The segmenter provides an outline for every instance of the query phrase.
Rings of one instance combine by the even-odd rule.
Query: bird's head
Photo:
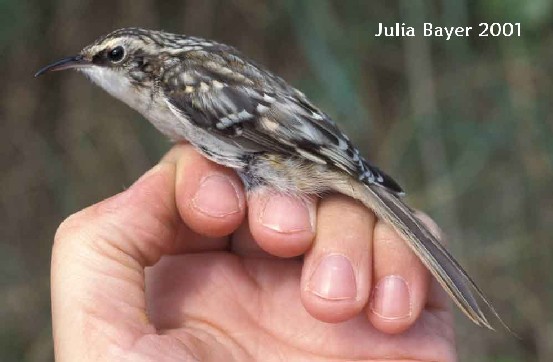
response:
[[[69,69],[74,69],[83,70],[97,68],[107,69],[117,72],[127,71],[142,67],[156,58],[164,48],[162,39],[166,33],[136,28],[123,28],[115,31],[107,35],[101,37],[92,43],[86,46],[76,55],[64,58],[41,69],[34,76],[39,76],[48,72]]]
[[[37,77],[49,72],[70,69],[75,69],[84,73],[94,82],[114,96],[122,100],[135,108],[141,100],[139,96],[149,95],[152,91],[154,82],[158,79],[163,66],[173,59],[177,59],[179,54],[186,50],[190,42],[189,38],[168,33],[137,28],[123,28],[101,37],[92,43],[84,47],[77,55],[66,57],[39,70],[34,76]]]

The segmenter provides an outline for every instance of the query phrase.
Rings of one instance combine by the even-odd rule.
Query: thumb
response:
[[[139,337],[156,332],[147,317],[144,287],[144,267],[155,263],[163,254],[171,253],[181,221],[175,203],[175,164],[166,156],[165,161],[154,167],[126,191],[72,215],[60,226],[56,234],[52,255],[52,272],[51,277],[53,325],[56,360],[87,360],[106,359],[106,352],[123,351],[136,344]]]

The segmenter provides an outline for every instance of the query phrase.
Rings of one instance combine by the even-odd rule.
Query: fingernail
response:
[[[231,180],[227,176],[216,174],[204,177],[201,181],[198,189],[191,202],[192,207],[204,214],[213,217],[221,218],[231,214],[239,212],[241,207],[239,194],[237,188]]]
[[[313,230],[313,224],[312,217],[313,211],[309,209],[305,202],[300,199],[275,194],[268,197],[259,217],[261,224],[270,229],[282,233],[294,233],[309,230]]]
[[[411,304],[409,287],[406,282],[401,276],[392,275],[383,278],[380,280],[374,290],[373,298],[371,302],[371,310],[379,316],[385,319],[401,319],[410,317],[411,313]]]
[[[330,300],[336,300],[355,299],[357,294],[356,282],[353,268],[348,258],[342,255],[336,254],[324,257],[320,262],[308,283],[307,290],[316,295],[322,298]]]

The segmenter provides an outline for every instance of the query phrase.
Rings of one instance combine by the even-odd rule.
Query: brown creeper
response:
[[[476,324],[492,329],[482,308],[499,318],[493,308],[472,280],[429,230],[414,215],[412,210],[401,200],[402,190],[392,178],[366,161],[331,119],[308,100],[304,94],[289,85],[283,80],[243,56],[232,47],[204,39],[136,28],[128,28],[115,31],[87,46],[77,55],[63,59],[40,70],[36,77],[46,72],[72,68],[80,70],[94,82],[141,113],[163,133],[174,141],[187,140],[209,159],[236,170],[248,190],[260,185],[268,185],[282,192],[299,196],[336,191],[357,199],[394,227],[405,240],[464,313]]]

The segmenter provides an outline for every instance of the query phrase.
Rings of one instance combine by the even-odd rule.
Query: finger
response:
[[[248,217],[251,234],[261,248],[272,255],[283,257],[290,257],[302,254],[311,246],[315,234],[316,198],[301,198],[275,192],[271,189],[263,187],[250,192],[248,196]]]
[[[375,327],[385,333],[400,333],[409,328],[419,317],[426,304],[430,278],[430,273],[420,260],[411,250],[407,244],[393,229],[390,225],[383,221],[379,220],[374,228],[373,247],[373,268],[375,285],[371,295],[371,299],[368,311],[369,318]]]
[[[301,290],[302,301],[307,311],[317,319],[327,322],[338,322],[346,320],[356,315],[365,307],[369,295],[371,276],[371,264],[372,232],[375,220],[374,214],[360,203],[342,195],[331,195],[320,200],[317,217],[318,223],[316,236],[312,248],[305,257],[304,266],[302,271]]]
[[[253,258],[272,258],[273,256],[261,248],[252,235],[247,218],[246,221],[232,234],[230,244],[230,251],[234,254],[242,257]]]
[[[175,203],[175,164],[164,162],[151,170],[126,191],[86,209],[68,218],[60,227],[56,235],[52,256],[52,270],[51,277],[53,321],[56,356],[58,360],[80,360],[83,354],[111,359],[106,353],[116,347],[123,350],[132,348],[141,336],[155,333],[155,328],[147,319],[144,286],[144,267],[156,263],[163,254],[173,253],[181,221]]]
[[[214,237],[226,236],[234,231],[244,219],[246,207],[246,200],[241,181],[234,171],[223,167],[208,160],[195,151],[190,144],[181,144],[175,146],[165,158],[177,163],[176,180],[176,194],[177,206],[181,216],[186,225],[199,234]]]

